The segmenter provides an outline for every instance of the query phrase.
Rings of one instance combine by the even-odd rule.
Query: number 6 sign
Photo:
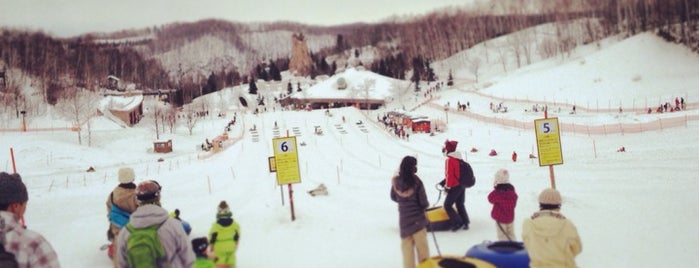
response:
[[[296,144],[296,137],[285,137],[283,138],[277,138],[273,139],[274,155],[277,179],[279,185],[295,183],[300,183],[300,176],[298,160],[298,154]]]

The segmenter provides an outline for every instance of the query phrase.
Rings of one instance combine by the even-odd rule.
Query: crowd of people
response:
[[[560,192],[552,188],[546,188],[539,195],[539,209],[523,221],[521,238],[529,259],[529,267],[537,268],[544,267],[577,267],[574,258],[582,252],[582,243],[575,225],[560,212],[562,201]],[[430,258],[427,233],[430,223],[426,215],[429,205],[423,183],[417,175],[417,158],[405,155],[400,164],[397,175],[392,178],[390,198],[398,204],[399,225],[404,268],[413,268]],[[444,191],[447,195],[443,205],[451,223],[450,231],[468,230],[470,221],[465,206],[466,188],[458,181],[462,172],[474,172],[461,169],[459,163],[462,154],[455,150],[459,142],[447,140],[442,150],[445,155]],[[517,241],[514,223],[518,197],[515,187],[510,181],[510,172],[506,169],[500,169],[493,175],[493,188],[486,198],[492,206],[490,215],[495,224],[495,238],[500,241]]]
[[[113,261],[113,267],[207,267],[230,268],[237,266],[235,254],[240,241],[240,226],[232,217],[232,213],[226,201],[219,202],[216,215],[207,237],[188,238],[190,228],[179,217],[179,210],[169,214],[161,205],[161,193],[162,187],[156,180],[145,180],[135,185],[135,173],[133,169],[125,167],[118,170],[118,184],[108,195],[106,204],[109,223],[107,237],[111,242],[109,254]],[[20,175],[0,172],[0,253],[3,257],[0,261],[0,267],[41,268],[60,268],[58,256],[50,243],[40,234],[27,228],[23,221],[29,197],[27,189]],[[11,255],[11,259],[4,258]]]
[[[137,184],[135,171],[128,167],[118,169],[118,184],[107,196],[106,209],[109,222],[107,237],[112,242],[111,255],[114,267],[138,267],[144,263],[154,262],[156,268],[166,263],[169,267],[236,267],[236,252],[240,242],[240,226],[233,218],[230,208],[225,200],[218,204],[215,219],[206,237],[189,238],[190,230],[179,217],[179,210],[171,214],[161,206],[162,187],[156,180],[144,180]],[[562,196],[555,188],[543,189],[539,196],[539,210],[525,219],[522,225],[521,238],[530,260],[529,267],[576,267],[575,258],[582,250],[582,243],[574,223],[561,213]],[[18,267],[60,267],[58,256],[49,242],[40,234],[25,227],[23,221],[29,195],[20,175],[0,172],[0,249],[13,254]],[[400,164],[397,175],[392,178],[390,197],[398,205],[401,246],[404,267],[413,268],[430,257],[427,235],[427,228],[430,223],[425,213],[429,206],[424,184],[417,174],[418,168],[417,158],[405,155]],[[445,200],[443,205],[451,223],[450,231],[469,230],[470,219],[465,206],[466,187],[460,182],[461,172],[473,172],[468,165],[468,171],[461,166],[461,153],[456,150],[458,141],[447,140],[442,149],[445,154],[444,179]],[[493,175],[493,188],[486,198],[493,205],[490,215],[495,224],[495,237],[499,240],[513,241],[517,239],[514,222],[518,196],[507,169],[500,169]]]

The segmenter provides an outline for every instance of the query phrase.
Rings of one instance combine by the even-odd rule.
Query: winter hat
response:
[[[561,203],[561,196],[560,194],[557,190],[550,188],[543,190],[539,196],[539,204],[556,205],[560,205]]]
[[[136,196],[140,204],[146,203],[150,203],[157,202],[160,200],[160,194],[162,187],[154,180],[148,180],[138,184],[136,188]]]
[[[509,178],[509,171],[505,169],[500,169],[495,173],[494,180],[494,185],[503,184],[508,184],[510,183]]]
[[[452,141],[449,140],[445,141],[445,146],[444,146],[447,153],[454,152],[456,149],[458,142],[456,141]]]
[[[193,250],[198,257],[204,257],[206,256],[205,252],[208,246],[208,242],[206,237],[198,237],[200,238],[196,238],[191,241]]]
[[[232,217],[232,213],[228,205],[225,201],[221,201],[218,207],[217,213],[216,216],[218,219],[225,218],[230,218]]]
[[[26,187],[22,181],[20,175],[16,173],[11,174],[4,172],[0,172],[0,204],[4,204],[23,203],[28,201],[28,193]]]
[[[135,173],[133,169],[127,167],[123,167],[119,169],[118,174],[119,183],[124,184],[131,183],[134,181],[135,177]]]

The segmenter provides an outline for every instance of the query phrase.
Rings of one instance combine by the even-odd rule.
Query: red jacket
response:
[[[445,162],[445,171],[446,187],[451,188],[459,185],[460,167],[460,162],[461,158],[460,153],[456,152],[452,152],[447,154],[447,158]]]
[[[496,188],[491,191],[488,196],[488,200],[493,206],[491,213],[491,217],[496,221],[500,223],[506,223],[504,224],[512,223],[514,220],[515,209],[518,197],[514,188],[511,184],[498,184]]]

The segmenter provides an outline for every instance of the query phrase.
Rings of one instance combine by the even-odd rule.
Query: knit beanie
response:
[[[445,147],[446,153],[454,152],[455,151],[458,144],[458,142],[456,141],[452,141],[449,140],[445,141]]]
[[[561,203],[561,197],[560,193],[556,190],[551,188],[546,188],[548,189],[543,190],[539,196],[539,204],[556,205],[560,205]]]
[[[139,183],[136,188],[136,196],[139,204],[152,203],[158,202],[160,199],[160,194],[162,187],[155,180],[150,180]]]
[[[119,183],[124,184],[131,183],[134,181],[135,177],[135,173],[133,169],[128,167],[124,167],[119,169],[118,173],[118,177]]]
[[[28,201],[28,193],[26,187],[22,181],[20,175],[16,173],[12,174],[9,174],[5,172],[0,172],[0,204],[4,204],[23,203]]]
[[[504,169],[500,169],[495,173],[494,180],[494,185],[502,184],[506,184],[510,183],[509,178],[509,174],[508,170]]]
[[[200,238],[196,238],[191,241],[193,250],[196,256],[199,257],[206,257],[206,250],[208,246],[208,242],[206,237],[198,237]]]
[[[221,201],[218,207],[217,213],[216,216],[219,219],[226,218],[230,218],[232,217],[232,213],[228,205],[225,201]]]

